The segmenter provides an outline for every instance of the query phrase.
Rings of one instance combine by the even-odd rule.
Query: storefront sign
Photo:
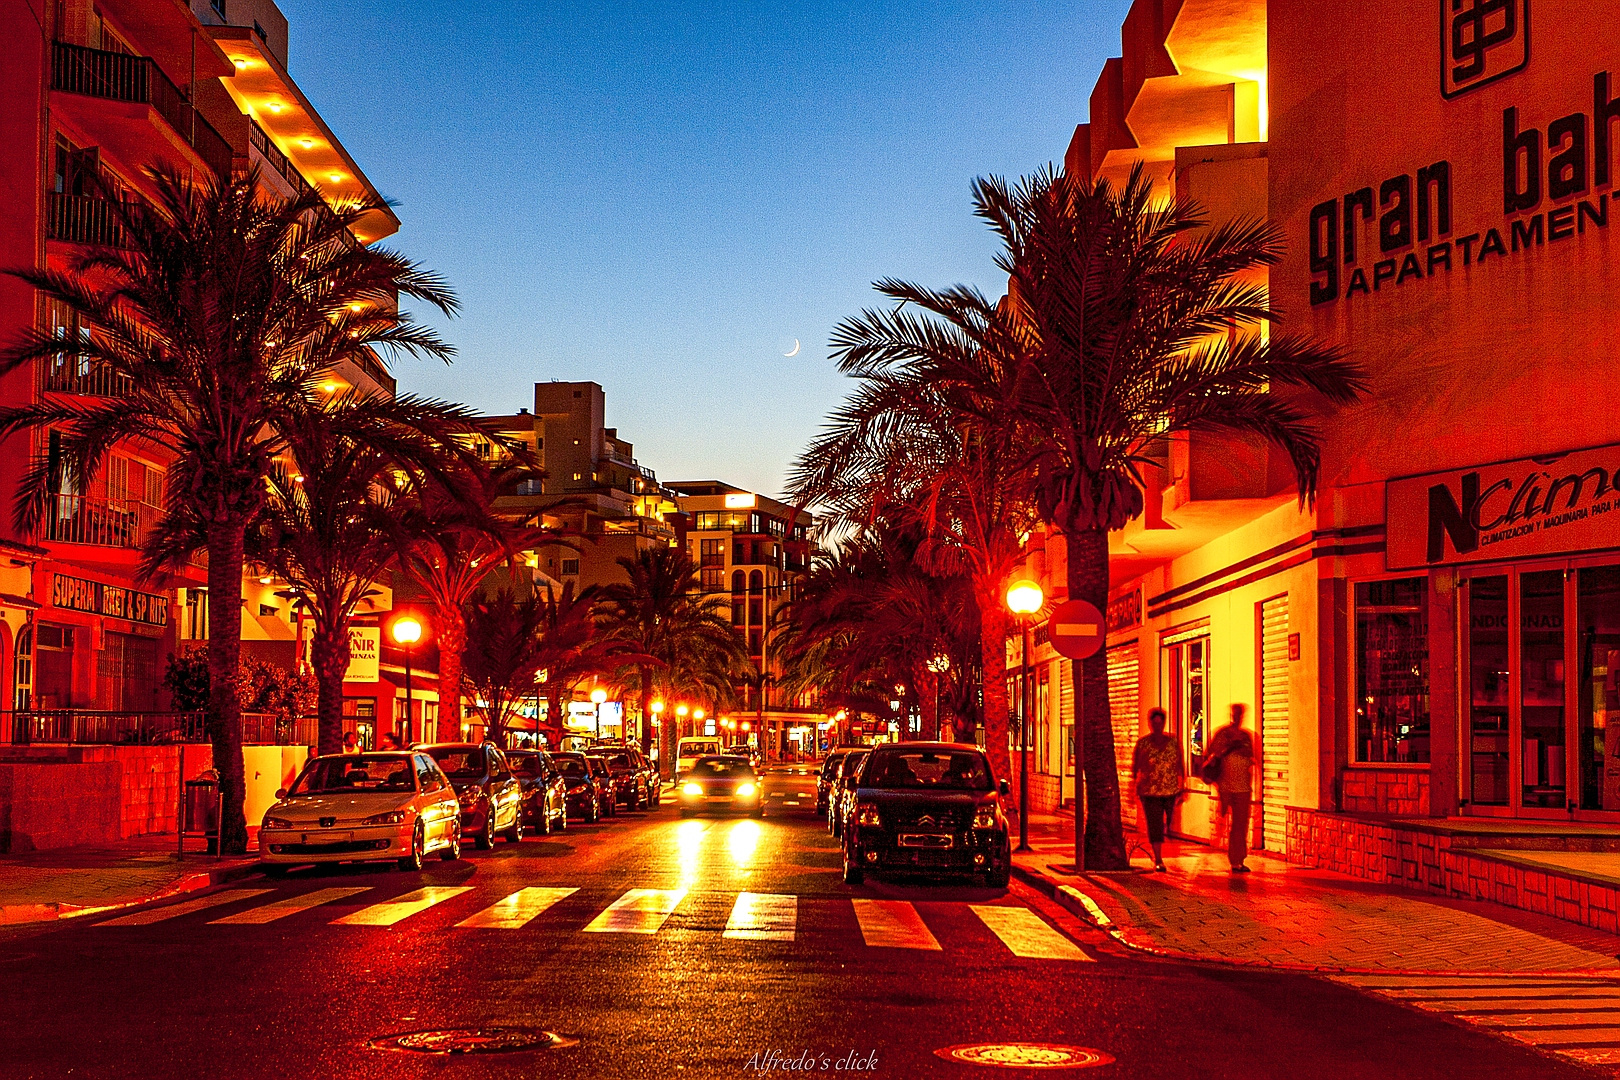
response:
[[[55,573],[50,600],[54,607],[125,620],[146,625],[162,627],[168,624],[168,597]]]
[[[345,682],[377,682],[380,677],[380,646],[381,628],[376,626],[351,627],[349,631],[350,659],[345,675]]]
[[[1620,547],[1620,495],[1615,486],[1620,476],[1620,446],[1605,446],[1551,457],[1529,458],[1467,469],[1390,480],[1386,486],[1387,567],[1392,570],[1448,564],[1516,559]]]
[[[1142,586],[1139,584],[1130,590],[1108,601],[1106,612],[1106,629],[1109,636],[1114,636],[1138,627],[1142,624],[1143,596]]]

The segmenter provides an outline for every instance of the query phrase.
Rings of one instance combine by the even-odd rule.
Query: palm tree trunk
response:
[[[1012,770],[1009,736],[1009,720],[1010,712],[1006,678],[1006,644],[1009,619],[998,595],[981,595],[979,599],[980,615],[980,641],[983,683],[985,746],[997,779],[1010,779],[1016,791],[1017,779]],[[998,581],[991,590],[1000,586]]]
[[[221,803],[219,850],[222,854],[242,854],[247,852],[248,838],[245,814],[245,771],[242,747],[241,705],[239,697],[241,634],[241,587],[244,564],[244,524],[236,519],[211,522],[208,528],[209,636],[207,657],[210,679],[210,691],[205,720],[212,747],[213,765],[219,776]]]
[[[318,619],[311,638],[311,659],[317,682],[317,746],[320,754],[336,754],[342,751],[343,731],[342,707],[344,678],[351,658],[347,626],[333,627]]]
[[[641,746],[643,754],[650,758],[652,738],[651,725],[651,703],[653,698],[652,677],[652,669],[643,666],[638,668],[641,722]]]
[[[1129,868],[1121,817],[1120,789],[1109,705],[1105,647],[1084,661],[1072,661],[1074,682],[1083,700],[1077,703],[1079,733],[1084,753],[1083,781],[1086,793],[1086,816],[1085,857],[1088,870],[1124,870]],[[1100,611],[1106,610],[1109,576],[1108,533],[1093,529],[1066,530],[1068,597],[1090,602]]]
[[[460,609],[440,607],[438,611],[440,625],[438,629],[440,697],[437,737],[440,741],[449,742],[458,741],[461,736],[461,693],[464,651],[466,646],[466,621]]]

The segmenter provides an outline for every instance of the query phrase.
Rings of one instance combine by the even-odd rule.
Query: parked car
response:
[[[814,811],[820,817],[827,813],[828,796],[838,768],[845,756],[855,750],[866,749],[863,747],[838,747],[830,751],[822,763],[818,773]]]
[[[843,831],[844,881],[858,884],[868,872],[894,871],[939,874],[982,875],[989,885],[1004,888],[1008,882],[1011,858],[1008,827],[1001,798],[1009,790],[1005,780],[997,782],[984,751],[970,744],[942,743],[902,743],[874,747],[858,776],[853,812]]]
[[[507,750],[505,755],[512,772],[522,791],[523,816],[525,824],[538,829],[542,835],[550,835],[553,831],[566,829],[566,782],[548,753],[538,750]]]
[[[637,750],[627,747],[603,748],[599,756],[606,762],[613,782],[615,800],[633,810],[638,810],[651,805],[654,797],[650,778],[651,770]]]
[[[267,876],[278,876],[297,864],[379,860],[397,860],[401,870],[420,870],[425,856],[436,851],[445,862],[461,857],[459,806],[452,784],[430,755],[402,751],[327,756],[310,759],[290,788],[277,792],[277,801],[265,813],[259,835],[260,861]]]
[[[650,792],[651,806],[655,808],[661,804],[664,780],[657,760],[648,758],[637,748],[636,753],[642,762],[648,778],[648,787]]]
[[[590,765],[596,782],[602,815],[615,818],[617,811],[617,795],[609,765],[605,756],[596,752],[587,752],[585,756]]]
[[[853,809],[856,784],[860,768],[868,756],[868,750],[853,750],[845,755],[840,764],[838,775],[829,792],[827,813],[828,831],[833,837],[840,837]]]
[[[675,777],[677,782],[702,756],[722,754],[721,741],[717,736],[683,738],[678,741]]]
[[[725,812],[744,811],[756,818],[764,817],[764,801],[758,774],[746,757],[737,756],[707,756],[697,759],[680,783],[680,817],[688,817],[698,812],[711,811]]]
[[[582,819],[588,823],[596,823],[602,815],[602,801],[600,785],[591,763],[581,752],[562,752],[550,756],[566,785],[566,812]]]
[[[523,834],[522,793],[520,784],[513,776],[502,751],[492,743],[452,743],[426,744],[419,747],[436,760],[455,788],[461,807],[461,828],[463,836],[471,836],[479,849],[491,848],[498,833],[514,844],[521,841]]]

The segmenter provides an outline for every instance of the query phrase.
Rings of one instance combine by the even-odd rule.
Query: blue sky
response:
[[[459,400],[493,413],[531,406],[534,381],[589,378],[605,386],[609,421],[663,480],[715,478],[774,494],[792,461],[848,387],[827,357],[828,335],[839,320],[876,301],[869,282],[889,275],[940,286],[965,280],[999,294],[992,236],[969,212],[969,182],[979,174],[1021,175],[1061,157],[1104,59],[1116,52],[1127,0],[1040,2],[720,4],[444,3],[355,0],[280,0],[291,25],[289,69],[382,192],[398,201],[403,227],[392,243],[451,280],[463,303],[462,316],[439,327],[460,352],[453,367],[404,358],[395,368],[402,390]]]

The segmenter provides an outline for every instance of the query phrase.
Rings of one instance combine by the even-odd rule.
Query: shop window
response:
[[[1048,774],[1053,772],[1051,760],[1052,755],[1049,704],[1049,684],[1052,665],[1043,663],[1038,669],[1038,677],[1036,687],[1034,712],[1036,736],[1037,771]]]
[[[1564,570],[1559,569],[1520,574],[1521,663],[1522,806],[1564,810],[1567,805],[1566,709],[1565,692],[1566,674],[1564,602]]]
[[[1583,809],[1620,810],[1620,566],[1582,568],[1577,574],[1578,684],[1578,737],[1580,804]],[[19,635],[19,662],[23,646]]]
[[[68,708],[75,706],[72,675],[75,632],[74,627],[40,623],[35,632],[34,707],[43,709]]]
[[[1161,647],[1161,675],[1169,729],[1181,740],[1186,758],[1185,765],[1189,776],[1195,776],[1209,737],[1207,683],[1209,668],[1210,637],[1207,632],[1195,630],[1168,636]]]
[[[1367,763],[1427,763],[1430,758],[1429,665],[1425,597],[1427,582],[1423,576],[1393,580],[1362,582],[1355,584],[1355,761]]]
[[[1505,574],[1473,578],[1468,583],[1469,725],[1468,793],[1470,802],[1476,805],[1508,805],[1509,756],[1509,665],[1508,580]]]

